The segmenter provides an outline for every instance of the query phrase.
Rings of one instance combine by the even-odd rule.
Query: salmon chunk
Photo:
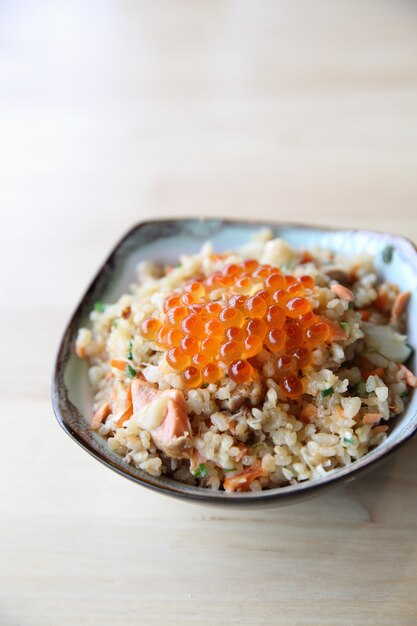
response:
[[[170,456],[178,458],[190,458],[192,446],[191,441],[191,427],[188,416],[185,398],[181,391],[172,389],[165,391],[160,391],[144,380],[135,379],[132,384],[132,397],[134,413],[138,413],[145,408],[150,409],[155,406],[156,418],[152,423],[152,419],[142,427],[149,432],[155,446]]]

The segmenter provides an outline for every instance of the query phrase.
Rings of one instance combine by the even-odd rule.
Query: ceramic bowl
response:
[[[349,466],[334,471],[319,479],[259,492],[237,493],[217,492],[187,485],[166,477],[155,478],[128,464],[109,450],[104,439],[89,427],[92,411],[92,395],[89,387],[86,362],[78,359],[74,353],[74,345],[79,327],[89,325],[88,315],[97,300],[111,302],[127,291],[135,276],[135,267],[139,261],[148,260],[164,263],[175,263],[180,253],[195,253],[207,239],[212,241],[216,251],[235,249],[246,242],[254,232],[265,227],[271,228],[276,236],[284,238],[296,248],[318,246],[331,249],[346,255],[363,252],[375,255],[378,270],[385,280],[396,282],[401,289],[414,292],[409,307],[409,340],[412,346],[417,345],[417,325],[410,323],[417,318],[417,252],[412,243],[402,237],[370,231],[356,230],[343,230],[287,224],[253,223],[212,219],[181,219],[146,222],[136,225],[116,246],[100,269],[75,310],[64,333],[58,352],[53,375],[52,400],[57,419],[66,432],[89,453],[108,467],[138,484],[164,494],[192,501],[221,506],[259,506],[269,504],[278,505],[304,499],[342,482],[348,482],[376,465],[407,441],[417,431],[417,396],[414,392],[403,415],[395,421],[385,442]],[[388,264],[383,261],[382,252],[387,245],[394,247],[393,260]],[[415,357],[411,357],[410,367],[415,370]]]

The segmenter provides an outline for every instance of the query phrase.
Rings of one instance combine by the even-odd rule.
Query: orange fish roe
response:
[[[219,316],[219,320],[223,325],[227,327],[231,326],[238,326],[238,327],[242,326],[245,320],[243,314],[239,309],[232,307],[226,307],[222,309],[222,310]]]
[[[264,340],[267,347],[272,353],[276,353],[281,351],[284,347],[286,338],[285,332],[281,329],[275,328],[271,328],[268,332]]]
[[[269,291],[274,291],[286,288],[286,281],[285,277],[281,274],[271,274],[266,278],[265,283],[265,288]]]
[[[180,346],[181,350],[186,354],[190,356],[196,355],[199,351],[200,346],[200,342],[194,337],[189,335],[184,337],[181,341]]]
[[[228,364],[237,359],[241,357],[243,348],[239,342],[232,340],[233,341],[228,341],[224,343],[220,346],[220,351],[219,353],[221,361]]]
[[[165,345],[170,348],[173,347],[177,347],[180,345],[181,341],[183,338],[183,333],[179,330],[176,328],[172,328],[170,329],[169,329],[164,340]]]
[[[175,326],[185,318],[187,314],[187,309],[183,306],[175,306],[167,311],[166,317],[167,321],[170,326]]]
[[[249,334],[245,339],[243,345],[243,356],[246,358],[250,358],[255,356],[260,353],[263,347],[263,342],[260,336],[253,334]]]
[[[177,295],[172,295],[167,297],[164,304],[164,311],[165,313],[170,309],[181,304],[181,295],[179,294]]]
[[[241,267],[247,272],[250,273],[256,270],[259,265],[258,261],[257,261],[253,259],[249,259],[241,263]]]
[[[161,323],[159,319],[155,318],[149,318],[143,321],[141,325],[141,333],[143,337],[147,340],[154,340],[156,337],[160,328],[161,328]]]
[[[264,320],[260,319],[251,319],[245,323],[244,329],[247,333],[259,335],[263,339],[268,331],[268,327]]]
[[[245,338],[245,333],[243,329],[236,326],[232,326],[226,329],[226,336],[228,340],[233,340],[242,342]]]
[[[304,347],[300,347],[298,348],[292,352],[292,355],[296,360],[299,368],[302,369],[308,366],[311,362],[311,352],[308,348]]]
[[[301,395],[303,391],[302,384],[298,376],[292,374],[283,378],[279,382],[279,386],[282,392],[291,399],[298,399]]]
[[[222,376],[222,372],[219,366],[215,362],[211,362],[204,367],[202,371],[202,376],[203,382],[208,383],[215,383],[220,380]]]
[[[253,378],[254,371],[251,365],[245,360],[237,360],[230,365],[229,371],[229,375],[232,380],[239,384],[243,384],[251,382]]]
[[[239,264],[230,264],[206,278],[190,281],[184,288],[183,292],[168,295],[163,306],[164,320],[150,318],[141,323],[141,333],[144,339],[156,339],[161,348],[167,350],[166,361],[173,370],[181,373],[185,388],[196,388],[204,384],[220,383],[227,370],[229,377],[238,384],[250,384],[262,369],[264,358],[254,358],[262,352],[268,352],[274,356],[274,377],[277,381],[281,393],[291,400],[296,400],[302,393],[301,372],[312,364],[312,349],[325,342],[330,343],[332,335],[332,323],[325,318],[314,314],[311,301],[305,295],[316,288],[313,278],[307,275],[296,278],[290,275],[284,275],[277,269],[250,259]]]
[[[217,317],[220,313],[221,312],[223,307],[221,306],[223,305],[218,302],[211,302],[205,305],[205,309],[208,315],[210,316]]]
[[[305,298],[300,297],[296,297],[289,300],[286,304],[285,309],[287,316],[291,318],[295,318],[310,312],[312,307],[310,301]]]
[[[190,388],[200,387],[202,383],[202,376],[201,372],[198,368],[192,365],[183,371],[183,378],[186,386]]]
[[[306,289],[310,289],[310,290],[314,289],[315,286],[314,281],[312,277],[308,275],[304,275],[300,277],[299,276],[298,280]]]
[[[267,304],[262,296],[256,294],[246,300],[245,305],[245,312],[249,317],[254,318],[262,318],[265,314],[267,310]]]
[[[189,356],[184,353],[180,348],[173,348],[167,352],[166,359],[168,363],[174,370],[178,371],[182,370],[189,365],[190,360]]]
[[[205,332],[206,336],[223,336],[224,332],[224,326],[218,321],[214,319],[210,319],[212,320],[207,321],[205,325]]]
[[[194,365],[200,369],[204,367],[210,360],[210,357],[202,352],[196,354],[192,357],[192,361],[193,365]]]
[[[221,341],[219,337],[209,336],[201,342],[201,352],[209,357],[213,358],[217,356]]]
[[[246,276],[245,277],[238,279],[235,283],[235,290],[245,295],[249,294],[251,291],[253,286],[253,282],[251,278]]]
[[[306,335],[305,340],[306,346],[313,347],[322,343],[328,338],[329,334],[329,326],[324,322],[318,322],[308,326],[305,335]]]
[[[281,328],[285,323],[286,315],[284,311],[280,306],[275,304],[268,307],[265,319],[268,324],[269,325],[277,328]]]
[[[181,323],[181,327],[182,331],[186,334],[190,334],[199,339],[203,339],[205,336],[205,326],[204,321],[199,315],[195,314],[191,314],[184,318]]]
[[[200,282],[198,281],[194,281],[185,286],[185,291],[189,292],[189,293],[198,298],[203,298],[206,292],[204,285]]]

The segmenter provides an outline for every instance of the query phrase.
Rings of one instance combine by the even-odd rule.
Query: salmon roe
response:
[[[239,384],[243,384],[251,382],[253,378],[253,369],[249,362],[245,360],[237,360],[230,365],[229,371],[229,375],[232,380]]]
[[[155,318],[148,318],[142,322],[141,327],[141,333],[145,340],[154,340],[156,337],[160,328],[161,328],[161,323],[159,319]]]
[[[227,372],[231,379],[238,384],[250,384],[262,370],[264,358],[256,358],[261,352],[275,355],[274,377],[278,383],[280,392],[290,400],[296,400],[303,392],[301,373],[312,364],[312,349],[323,343],[331,341],[331,324],[323,317],[315,315],[308,294],[316,287],[313,278],[307,274],[297,278],[291,275],[284,275],[278,268],[250,259],[239,264],[231,263],[207,277],[190,281],[181,292],[168,294],[163,305],[163,319],[150,318],[141,323],[141,334],[145,340],[156,340],[161,349],[166,349],[166,361],[174,371],[181,373],[184,386],[188,388],[197,388],[204,384],[218,384]]]

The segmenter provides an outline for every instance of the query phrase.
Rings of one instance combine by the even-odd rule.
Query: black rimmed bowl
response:
[[[252,235],[261,228],[270,227],[276,236],[284,238],[296,248],[319,246],[347,255],[365,252],[375,255],[378,271],[384,279],[398,284],[401,290],[414,292],[409,307],[409,323],[408,334],[411,345],[417,345],[417,325],[411,322],[417,318],[417,252],[412,243],[402,237],[370,231],[356,230],[341,230],[311,226],[246,222],[211,219],[179,219],[147,222],[136,225],[116,246],[100,269],[78,305],[65,331],[59,348],[53,373],[52,396],[53,408],[58,421],[71,438],[98,460],[123,476],[143,486],[163,494],[191,501],[221,506],[254,506],[287,504],[311,497],[334,485],[349,481],[375,466],[414,435],[417,429],[417,394],[413,394],[402,416],[396,419],[385,442],[349,466],[333,471],[323,478],[259,492],[232,493],[220,492],[184,484],[167,477],[155,478],[128,464],[120,457],[110,451],[105,440],[90,428],[93,400],[87,376],[88,364],[77,358],[74,349],[78,328],[89,325],[88,315],[97,299],[112,303],[128,290],[135,277],[135,266],[144,259],[165,264],[176,263],[180,254],[197,252],[206,239],[212,241],[216,251],[232,250],[246,243]],[[383,252],[389,245],[394,252],[389,263]],[[415,370],[415,355],[410,366]]]

